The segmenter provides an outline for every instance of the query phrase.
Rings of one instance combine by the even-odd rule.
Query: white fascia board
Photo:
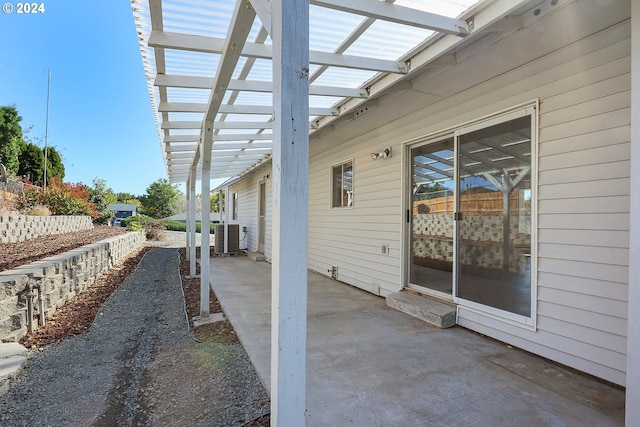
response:
[[[407,65],[403,62],[384,60],[374,58],[339,54],[312,50],[309,54],[310,63],[314,64],[383,72],[387,72],[405,74],[408,70]],[[225,39],[220,38],[161,31],[152,31],[149,40],[149,46],[153,47],[217,54],[222,54]],[[241,56],[271,60],[273,55],[271,45],[250,42],[246,42],[242,51]]]
[[[331,9],[410,26],[431,30],[442,33],[450,34],[463,37],[469,34],[470,30],[468,25],[465,21],[410,8],[379,1],[359,0],[350,0],[346,2],[343,0],[310,0],[310,4]]]
[[[404,75],[388,74],[370,85],[370,97],[390,89],[395,85],[405,80],[412,78],[442,56],[447,55],[467,40],[453,35],[448,34],[439,38],[427,47],[410,58],[411,66],[410,72]],[[474,29],[471,37],[486,31],[491,26],[511,13],[531,3],[531,0],[496,0],[487,4],[484,8],[475,12],[473,16],[474,24]],[[339,106],[341,115],[354,111],[364,104],[367,100],[351,98]],[[318,130],[335,121],[337,117],[320,117],[316,122]]]

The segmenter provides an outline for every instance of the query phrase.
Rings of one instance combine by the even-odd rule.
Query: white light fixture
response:
[[[386,158],[391,157],[391,147],[388,147],[383,150],[384,151],[371,153],[371,157],[374,161],[380,158]]]

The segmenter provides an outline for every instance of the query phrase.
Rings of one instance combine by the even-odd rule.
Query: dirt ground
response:
[[[190,332],[200,347],[201,356],[195,361],[192,352],[173,351],[169,353],[159,352],[147,370],[152,373],[161,371],[162,375],[145,374],[140,391],[147,410],[154,415],[150,425],[188,425],[181,422],[175,423],[175,409],[202,417],[216,408],[215,399],[228,408],[218,409],[224,411],[237,404],[229,403],[229,395],[235,396],[238,378],[230,380],[221,371],[215,376],[211,375],[220,361],[217,356],[238,351],[241,347],[231,324],[226,320],[194,328],[192,319],[199,314],[200,278],[188,278],[188,262],[184,260],[184,249],[180,249],[180,268],[186,312],[190,321]],[[87,289],[58,310],[45,326],[24,337],[21,343],[29,348],[37,349],[56,344],[72,336],[81,334],[90,328],[104,302],[137,267],[145,253],[152,249],[153,245],[145,245],[103,275]],[[23,260],[31,261],[105,238],[124,230],[112,227],[99,227],[87,232],[69,233],[63,236],[49,236],[20,243],[23,247],[21,251],[0,246],[0,253],[9,254],[5,260],[6,265]],[[270,425],[269,414],[254,420],[247,420],[243,426],[258,427]],[[210,295],[211,313],[223,311],[215,295],[211,290]],[[268,408],[268,398],[265,394],[264,401],[258,405]],[[224,357],[224,363],[233,363],[234,357]],[[232,382],[232,392],[226,391],[222,397],[219,390],[228,390]],[[96,425],[110,425],[107,419],[101,421]],[[238,399],[247,398],[241,396],[242,392],[238,391]],[[152,244],[163,246],[162,241]],[[227,366],[225,370],[234,371]]]

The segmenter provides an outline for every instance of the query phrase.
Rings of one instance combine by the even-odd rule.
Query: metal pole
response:
[[[50,94],[51,72],[51,68],[48,71],[48,82],[47,99],[46,112],[45,135],[44,162],[44,170],[43,189],[43,193],[46,194],[47,180],[47,159],[48,137],[48,132],[49,112]]]

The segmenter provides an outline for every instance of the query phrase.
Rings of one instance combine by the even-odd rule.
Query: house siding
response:
[[[353,121],[336,125],[334,131],[311,139],[309,206],[309,269],[328,275],[332,266],[338,267],[338,280],[383,295],[403,287],[403,151],[405,142],[538,99],[540,104],[537,167],[537,288],[536,330],[461,306],[458,319],[461,325],[621,385],[625,385],[628,258],[630,152],[630,32],[628,4],[621,2],[608,6],[605,14],[592,13],[590,2],[564,2],[562,7],[536,21],[531,12],[523,15],[524,28],[509,34],[494,35],[470,44],[455,54],[459,64],[445,71],[427,71],[412,81],[411,90],[389,94],[380,99],[376,108]],[[351,159],[354,164],[354,208],[330,209],[330,166]],[[393,157],[374,161],[369,155],[391,145]],[[390,245],[389,254],[381,254],[381,245]],[[547,31],[564,27],[566,31]]]
[[[267,260],[271,260],[271,231],[272,227],[271,198],[271,179],[265,178],[271,174],[271,161],[260,166],[236,183],[230,186],[230,193],[238,192],[238,219],[232,222],[240,225],[240,227],[247,227],[247,235],[244,243],[241,242],[241,248],[245,248],[249,251],[254,252],[258,252],[258,192],[259,184],[263,179],[266,184],[266,188],[265,249],[264,255]],[[242,239],[243,233],[240,234]]]

